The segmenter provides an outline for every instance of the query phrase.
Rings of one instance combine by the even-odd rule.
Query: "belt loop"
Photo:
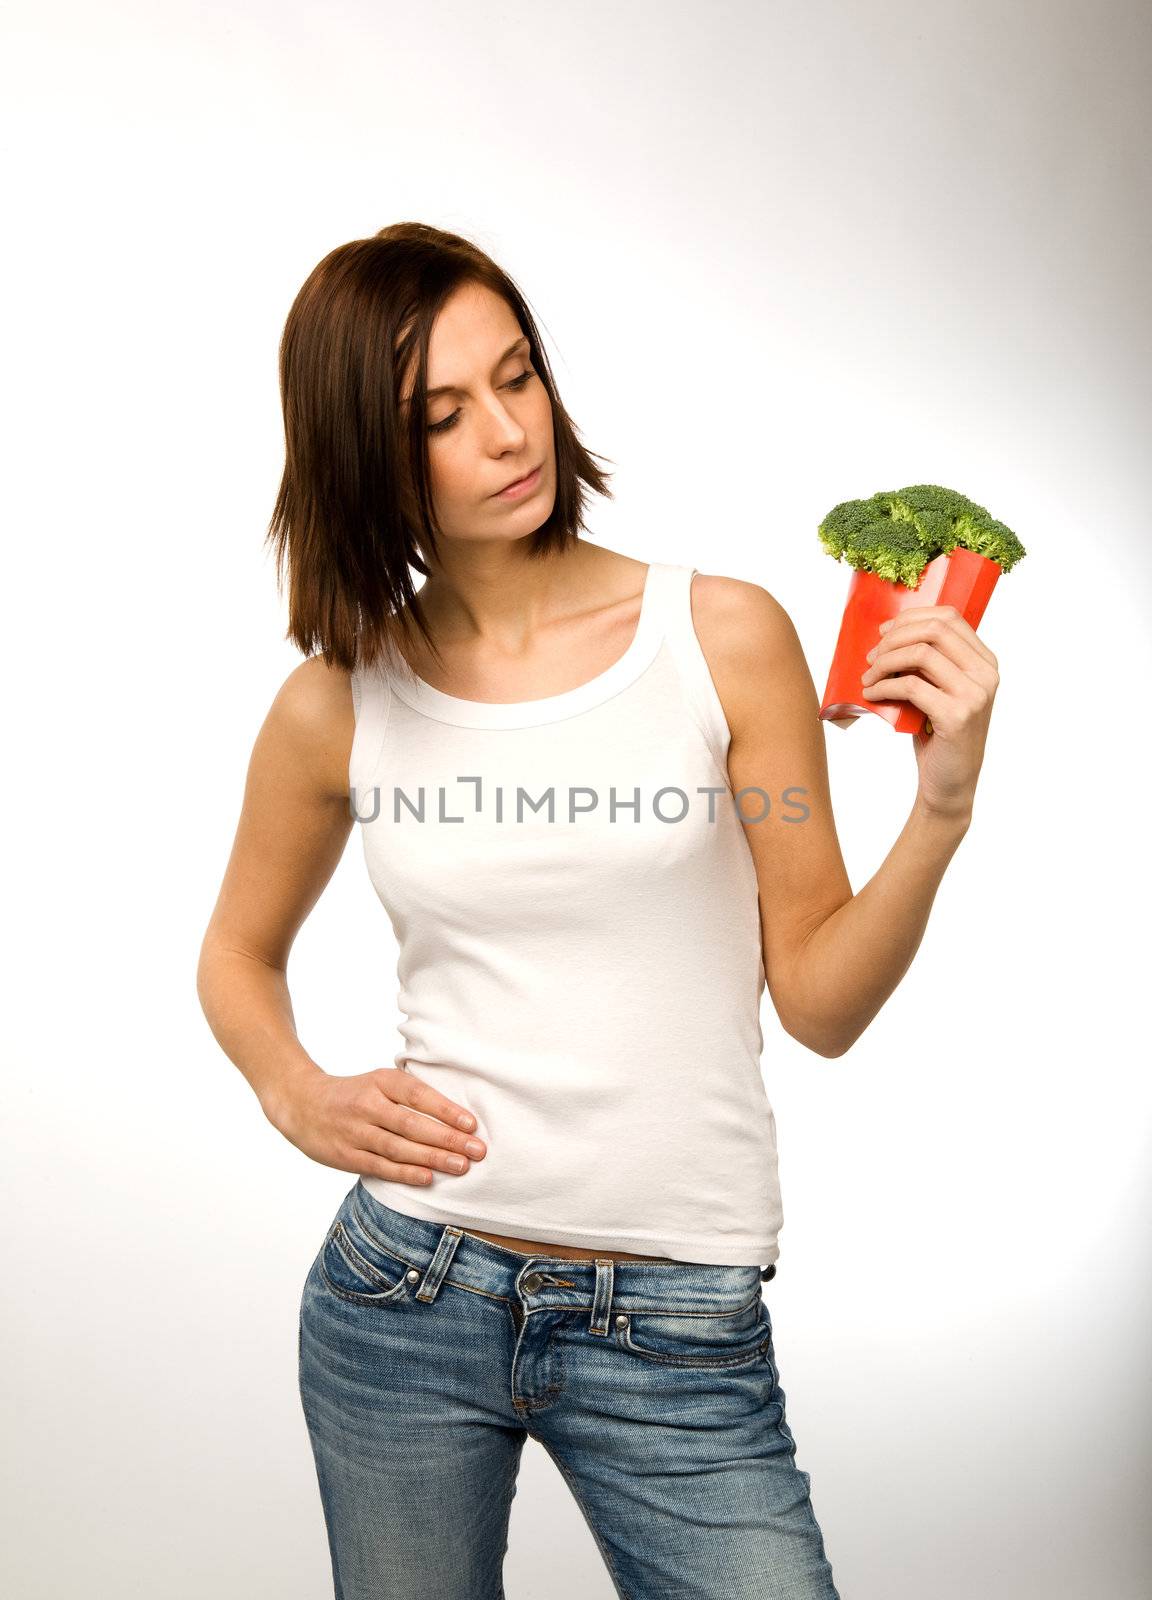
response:
[[[594,1334],[602,1336],[607,1334],[609,1316],[611,1311],[614,1280],[614,1263],[612,1258],[595,1258],[596,1276],[592,1313],[589,1331]]]
[[[416,1299],[426,1302],[434,1300],[463,1236],[463,1230],[447,1224],[443,1230],[432,1258],[425,1272],[419,1288],[414,1295]]]

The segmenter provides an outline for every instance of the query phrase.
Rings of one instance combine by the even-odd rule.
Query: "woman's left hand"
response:
[[[906,700],[926,713],[925,730],[913,737],[919,774],[919,796],[928,810],[945,816],[970,816],[999,677],[997,659],[954,606],[921,606],[903,609],[883,631],[879,642],[869,654],[871,665],[861,678],[868,702]]]

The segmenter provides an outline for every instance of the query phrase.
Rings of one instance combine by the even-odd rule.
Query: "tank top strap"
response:
[[[653,600],[654,620],[676,665],[689,711],[726,781],[730,729],[693,621],[691,596],[692,580],[698,569],[687,565],[661,564],[653,571],[658,580]]]

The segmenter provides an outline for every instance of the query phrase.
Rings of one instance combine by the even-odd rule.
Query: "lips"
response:
[[[496,494],[502,493],[509,489],[528,480],[539,468],[528,469],[526,473],[504,485]]]

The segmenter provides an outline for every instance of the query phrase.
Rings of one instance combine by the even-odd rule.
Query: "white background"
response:
[[[998,586],[981,627],[1002,676],[972,826],[950,866],[912,970],[848,1056],[828,1062],[786,1037],[765,998],[765,1079],[778,1119],[786,1222],[770,1301],[790,1421],[844,1600],[1134,1600],[1147,1594],[1149,1239],[1147,1023],[1150,14],[1137,0],[467,4],[38,4],[3,11],[5,584],[8,674],[6,1111],[2,1161],[4,1434],[0,1586],[13,1597],[312,1600],[331,1591],[327,1544],[295,1375],[301,1282],[351,1176],[311,1163],[277,1134],[211,1036],[195,999],[195,962],[234,832],[250,745],[280,683],[298,662],[263,537],[283,462],[275,347],[295,290],[330,248],[406,218],[465,232],[509,268],[541,320],[557,380],[586,443],[616,464],[615,501],[595,501],[589,536],[615,550],[760,582],[790,610],[822,691],[849,575],[819,548],[815,526],[837,501],[924,480],[962,489],[1015,530],[1030,553]],[[296,945],[289,973],[301,1039],[331,1072],[389,1065],[397,1044],[393,945],[356,837]],[[609,1597],[612,1585],[555,1467],[532,1442],[525,1451],[506,1567],[509,1600]],[[907,817],[916,784],[911,741],[870,718],[827,733],[840,838],[855,889],[876,871]]]

